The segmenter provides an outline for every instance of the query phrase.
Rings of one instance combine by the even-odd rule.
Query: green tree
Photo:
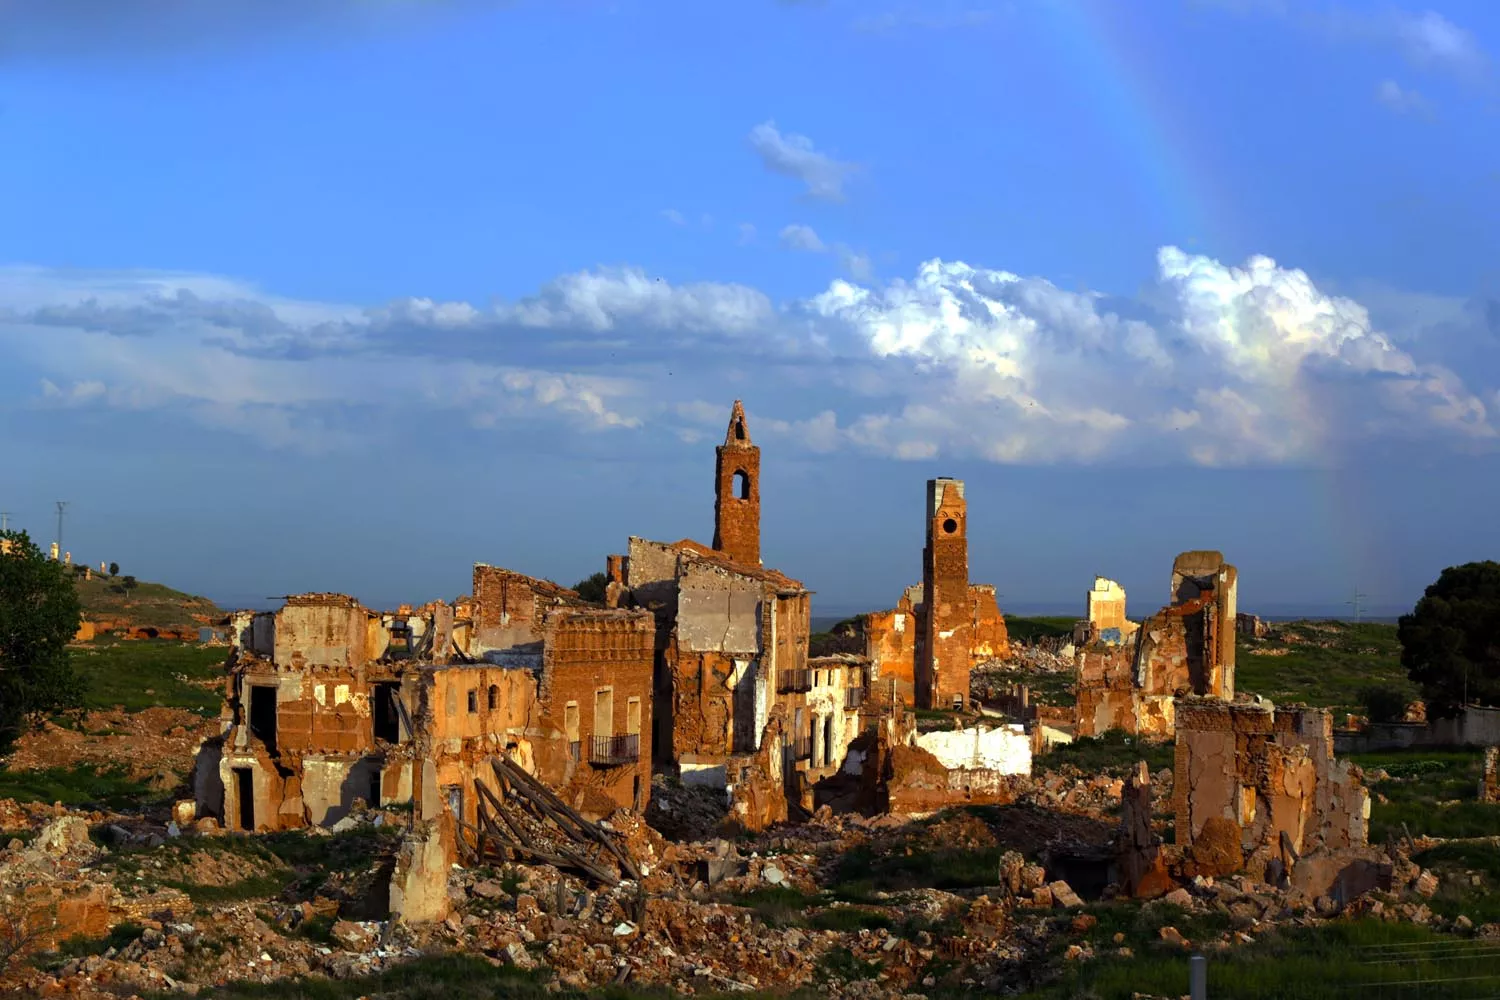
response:
[[[108,568],[108,572],[111,577],[117,576],[119,572],[119,565],[115,562],[111,562]]]
[[[605,603],[608,576],[603,572],[597,572],[587,578],[578,582],[572,589],[587,601],[598,603]]]
[[[83,684],[71,666],[67,646],[80,627],[82,616],[81,604],[68,568],[47,558],[25,532],[4,532],[0,536],[10,543],[0,558],[0,753],[6,753],[23,730],[49,713],[76,707],[81,703]]]
[[[1413,610],[1399,620],[1398,637],[1402,646],[1402,662],[1410,678],[1421,687],[1430,716],[1451,717],[1467,700],[1471,703],[1500,706],[1500,563],[1485,560],[1447,568],[1426,591]]]
[[[1358,695],[1368,717],[1372,722],[1379,723],[1399,722],[1403,720],[1408,702],[1406,693],[1399,688],[1388,685],[1366,687]]]

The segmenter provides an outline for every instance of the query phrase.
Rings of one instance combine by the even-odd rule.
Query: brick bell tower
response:
[[[967,709],[970,688],[972,615],[970,606],[967,555],[966,506],[963,481],[945,477],[927,481],[926,536],[923,564],[924,607],[922,637],[914,673],[916,702],[919,707],[951,709],[957,701]]]
[[[724,444],[716,448],[716,497],[713,548],[737,562],[760,567],[760,449],[751,442],[742,401],[736,400],[733,406]]]

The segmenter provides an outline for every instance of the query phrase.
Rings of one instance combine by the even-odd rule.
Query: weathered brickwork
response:
[[[418,767],[426,766],[458,819],[474,822],[473,782],[488,779],[487,760],[505,752],[588,814],[604,814],[620,806],[644,808],[649,791],[649,755],[641,753],[642,734],[650,732],[655,625],[649,612],[586,608],[570,590],[483,564],[475,568],[475,596],[458,602],[466,618],[457,622],[454,606],[440,602],[385,614],[369,611],[345,595],[313,594],[293,597],[276,613],[241,613],[233,617],[231,663],[226,685],[226,737],[205,745],[194,782],[201,813],[219,817],[229,829],[274,829],[335,822],[359,800],[410,802]],[[425,763],[415,754],[418,741],[431,748]]]
[[[923,640],[914,672],[917,704],[923,708],[968,706],[973,626],[969,591],[967,545],[967,512],[962,481],[943,478],[927,481],[927,539],[924,551],[924,605]]]
[[[1171,589],[1172,603],[1148,619],[1122,645],[1092,644],[1076,652],[1078,687],[1075,716],[1075,735],[1094,736],[1113,729],[1164,740],[1172,735],[1174,723],[1173,698],[1188,694],[1230,700],[1234,695],[1234,631],[1237,572],[1218,552],[1197,551],[1180,554],[1174,562]]]
[[[1479,801],[1489,803],[1500,803],[1500,747],[1491,746],[1485,749],[1483,760],[1483,765],[1479,788]]]
[[[752,443],[742,403],[735,400],[724,444],[716,448],[716,504],[713,548],[736,562],[751,566],[761,566],[760,547],[760,449]]]
[[[1317,849],[1333,852],[1366,844],[1370,801],[1358,769],[1333,757],[1331,714],[1327,710],[1299,708],[1277,710],[1265,703],[1190,697],[1178,701],[1173,800],[1177,846],[1185,853],[1189,874],[1222,875],[1248,866],[1262,871],[1273,862],[1288,869],[1301,857]]]

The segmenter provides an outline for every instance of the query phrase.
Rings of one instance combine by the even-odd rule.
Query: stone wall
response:
[[[1219,875],[1239,870],[1248,863],[1262,868],[1274,859],[1284,866],[1316,849],[1337,850],[1366,844],[1370,800],[1357,768],[1333,758],[1331,720],[1328,710],[1295,708],[1278,711],[1268,704],[1191,697],[1178,700],[1173,800],[1177,847],[1184,852],[1192,874]]]

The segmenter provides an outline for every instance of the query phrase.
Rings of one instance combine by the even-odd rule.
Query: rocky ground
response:
[[[370,811],[343,821],[336,831],[300,831],[252,837],[223,835],[204,822],[195,831],[132,814],[76,811],[0,800],[0,826],[10,838],[0,857],[0,948],[22,946],[0,978],[0,988],[20,995],[94,998],[206,993],[230,983],[273,983],[305,975],[348,981],[442,952],[477,955],[500,967],[544,973],[554,989],[583,990],[617,984],[666,987],[684,994],[812,988],[827,996],[891,997],[945,990],[1017,992],[1044,983],[1068,965],[1133,956],[1141,935],[1118,929],[1110,906],[1157,912],[1148,945],[1158,951],[1235,949],[1280,926],[1309,926],[1363,916],[1500,939],[1500,925],[1435,915],[1426,900],[1439,890],[1439,876],[1407,862],[1396,893],[1367,897],[1342,910],[1328,899],[1304,899],[1243,878],[1201,879],[1150,905],[1088,902],[1045,866],[1049,848],[1105,846],[1115,828],[1121,781],[1065,767],[1020,781],[1014,805],[951,811],[923,821],[819,815],[810,822],[728,840],[712,833],[721,812],[711,797],[660,782],[649,819],[676,840],[627,812],[611,819],[642,865],[642,879],[605,890],[550,866],[454,867],[449,885],[453,914],[437,926],[409,927],[387,920],[380,905],[405,814],[399,810]],[[1166,771],[1155,778],[1158,790],[1171,784]]]

